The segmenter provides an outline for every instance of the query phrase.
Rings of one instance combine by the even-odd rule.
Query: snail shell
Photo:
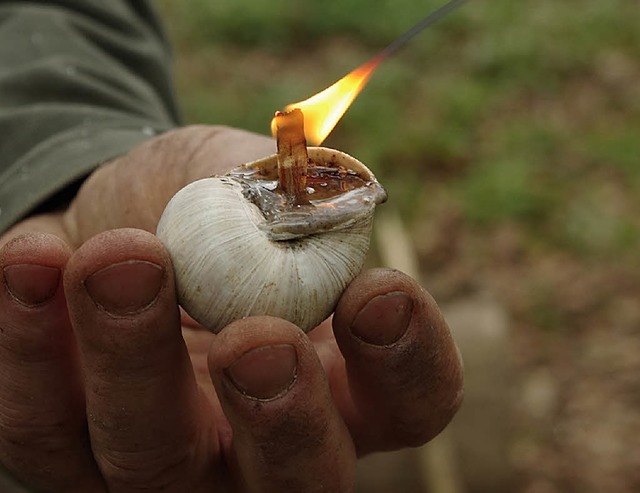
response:
[[[289,320],[307,332],[329,316],[347,285],[361,270],[369,245],[375,206],[386,199],[386,194],[373,175],[363,164],[346,154],[331,149],[309,147],[309,161],[324,167],[322,172],[308,168],[308,204],[290,206],[277,188],[277,155],[241,166],[225,176],[208,178],[191,183],[177,193],[167,205],[157,228],[157,235],[170,253],[175,271],[178,295],[181,305],[194,319],[213,332],[218,332],[230,322],[250,315],[270,315]],[[335,189],[333,193],[323,193],[322,187]]]

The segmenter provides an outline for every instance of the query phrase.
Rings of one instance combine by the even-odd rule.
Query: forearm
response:
[[[178,124],[171,86],[168,49],[147,1],[64,0],[41,2],[31,1],[1,3],[0,11],[0,232],[52,195],[87,175],[98,165],[126,152],[151,136]]]

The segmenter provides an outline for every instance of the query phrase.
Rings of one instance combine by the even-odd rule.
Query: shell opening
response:
[[[349,165],[343,154],[320,152],[324,148],[310,148],[310,155],[307,167],[306,184],[306,202],[293,205],[279,185],[277,167],[271,159],[265,159],[241,166],[229,172],[229,177],[239,182],[247,199],[258,207],[265,219],[262,228],[269,238],[275,241],[284,241],[328,231],[336,231],[350,227],[364,215],[371,214],[376,205],[386,200],[386,193],[383,188],[363,164],[360,169]]]

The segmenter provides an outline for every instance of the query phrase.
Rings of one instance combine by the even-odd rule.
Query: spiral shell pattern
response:
[[[265,218],[259,208],[247,199],[240,184],[228,176],[203,179],[188,185],[177,193],[167,206],[158,226],[157,235],[170,253],[174,267],[180,303],[191,316],[209,330],[217,333],[234,320],[253,315],[271,315],[291,321],[306,332],[312,329],[330,315],[344,289],[362,268],[369,246],[375,203],[362,209],[362,215],[345,227],[276,242],[265,233]]]

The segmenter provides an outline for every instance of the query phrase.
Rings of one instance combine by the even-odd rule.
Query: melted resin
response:
[[[306,195],[303,200],[296,200],[283,192],[279,185],[277,167],[263,162],[244,165],[235,169],[228,176],[241,184],[245,197],[259,208],[266,221],[264,227],[265,232],[273,239],[280,241],[323,232],[347,228],[364,215],[369,214],[376,205],[386,200],[386,193],[381,185],[371,176],[364,176],[335,162],[325,162],[318,164],[310,159],[307,166]]]

